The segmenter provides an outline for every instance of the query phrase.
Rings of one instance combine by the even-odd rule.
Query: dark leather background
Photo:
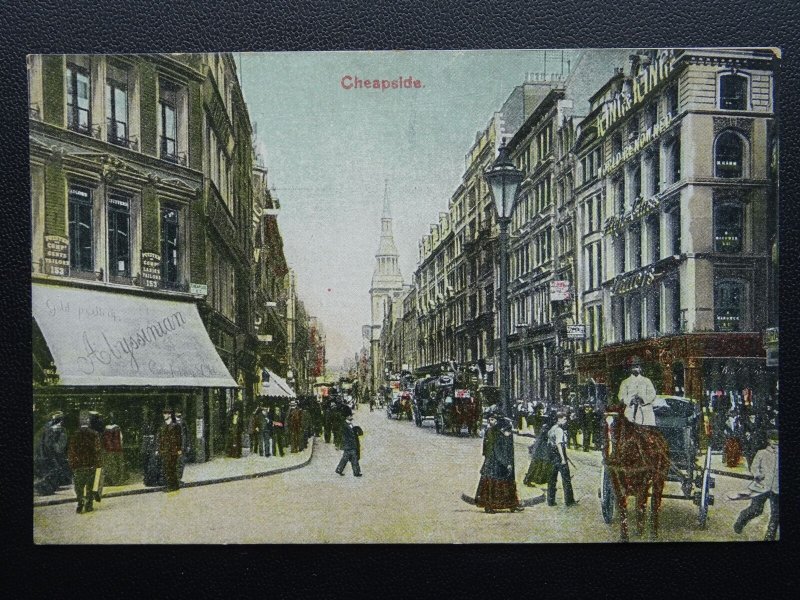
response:
[[[653,1],[639,4],[623,0],[586,2],[575,0],[522,3],[457,0],[422,2],[336,2],[231,0],[226,2],[33,0],[3,3],[0,22],[0,137],[1,315],[0,355],[3,375],[0,441],[4,466],[1,487],[4,548],[18,583],[58,594],[81,589],[87,594],[140,596],[160,590],[179,590],[199,596],[329,597],[347,591],[351,595],[423,596],[436,588],[445,597],[474,594],[482,584],[492,586],[492,595],[507,596],[513,589],[534,597],[637,596],[635,589],[672,597],[702,590],[714,598],[752,586],[778,585],[786,595],[799,570],[787,563],[790,544],[797,534],[794,488],[786,479],[796,480],[797,383],[794,347],[799,316],[797,290],[800,244],[798,215],[798,9],[796,3],[734,0],[703,2]],[[25,53],[469,48],[670,47],[715,46],[780,46],[783,50],[780,104],[782,135],[781,203],[782,305],[782,488],[781,543],[769,547],[751,544],[523,547],[370,547],[78,548],[39,548],[32,546],[31,480],[30,227],[27,150]],[[274,519],[274,515],[253,513],[245,497],[235,509],[246,519]],[[359,514],[344,507],[330,507],[355,520]],[[76,526],[92,527],[92,521],[76,521]]]

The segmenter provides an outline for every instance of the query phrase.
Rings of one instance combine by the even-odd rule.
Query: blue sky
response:
[[[465,154],[516,85],[521,85],[527,74],[544,72],[544,51],[511,50],[507,51],[420,51],[257,53],[236,55],[251,120],[257,128],[258,148],[281,203],[280,224],[288,263],[297,272],[299,292],[310,313],[320,318],[327,334],[330,365],[335,368],[361,348],[361,325],[370,322],[369,289],[379,237],[385,181],[388,187],[402,274],[409,283],[417,263],[417,242],[446,207],[464,172]],[[390,80],[410,76],[422,82],[422,88],[383,90],[344,90],[340,83],[344,75]],[[561,73],[561,51],[547,50],[547,73]],[[570,59],[574,67],[578,52],[565,51],[564,72]]]

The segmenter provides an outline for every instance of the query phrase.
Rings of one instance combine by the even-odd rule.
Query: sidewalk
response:
[[[186,465],[181,483],[181,488],[186,488],[247,479],[277,474],[301,468],[309,463],[313,455],[316,438],[311,438],[306,449],[293,455],[287,450],[284,457],[265,457],[251,454],[238,459],[219,457],[204,463],[190,463]],[[164,486],[148,487],[139,481],[120,486],[105,486],[102,498],[106,498],[164,491]],[[34,496],[33,507],[76,502],[74,487],[70,485],[61,488],[54,494],[46,496]]]

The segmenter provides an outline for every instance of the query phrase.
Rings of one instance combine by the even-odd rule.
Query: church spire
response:
[[[384,201],[383,208],[383,212],[382,219],[391,219],[390,205],[389,201],[388,192],[388,179],[386,179],[385,182]]]
[[[402,288],[402,277],[398,263],[399,255],[393,236],[392,221],[388,191],[388,179],[385,185],[383,208],[383,213],[381,219],[381,231],[379,247],[376,253],[376,265],[373,277],[373,287],[386,288]]]

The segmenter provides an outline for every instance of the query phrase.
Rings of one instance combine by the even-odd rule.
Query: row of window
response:
[[[105,100],[106,138],[109,143],[130,148],[136,140],[131,131],[130,91],[132,86],[128,70],[122,66],[108,63],[105,90]],[[98,128],[92,104],[92,74],[88,57],[83,59],[83,65],[77,61],[82,59],[77,57],[76,62],[68,62],[66,70],[66,123],[68,128],[82,134],[93,135]],[[163,78],[159,78],[159,95],[158,99],[159,119],[159,158],[172,162],[179,162],[178,139],[178,131],[179,125],[178,110],[180,86]]]
[[[93,189],[87,186],[72,184],[68,190],[68,214],[69,260],[71,272],[93,273],[103,266],[96,264],[96,246],[95,205]],[[111,278],[132,278],[132,238],[131,211],[134,195],[121,191],[113,190],[108,192],[104,212],[107,220],[106,263],[105,268]],[[161,259],[160,272],[162,285],[178,284],[180,280],[180,214],[178,208],[164,203],[160,208]]]

